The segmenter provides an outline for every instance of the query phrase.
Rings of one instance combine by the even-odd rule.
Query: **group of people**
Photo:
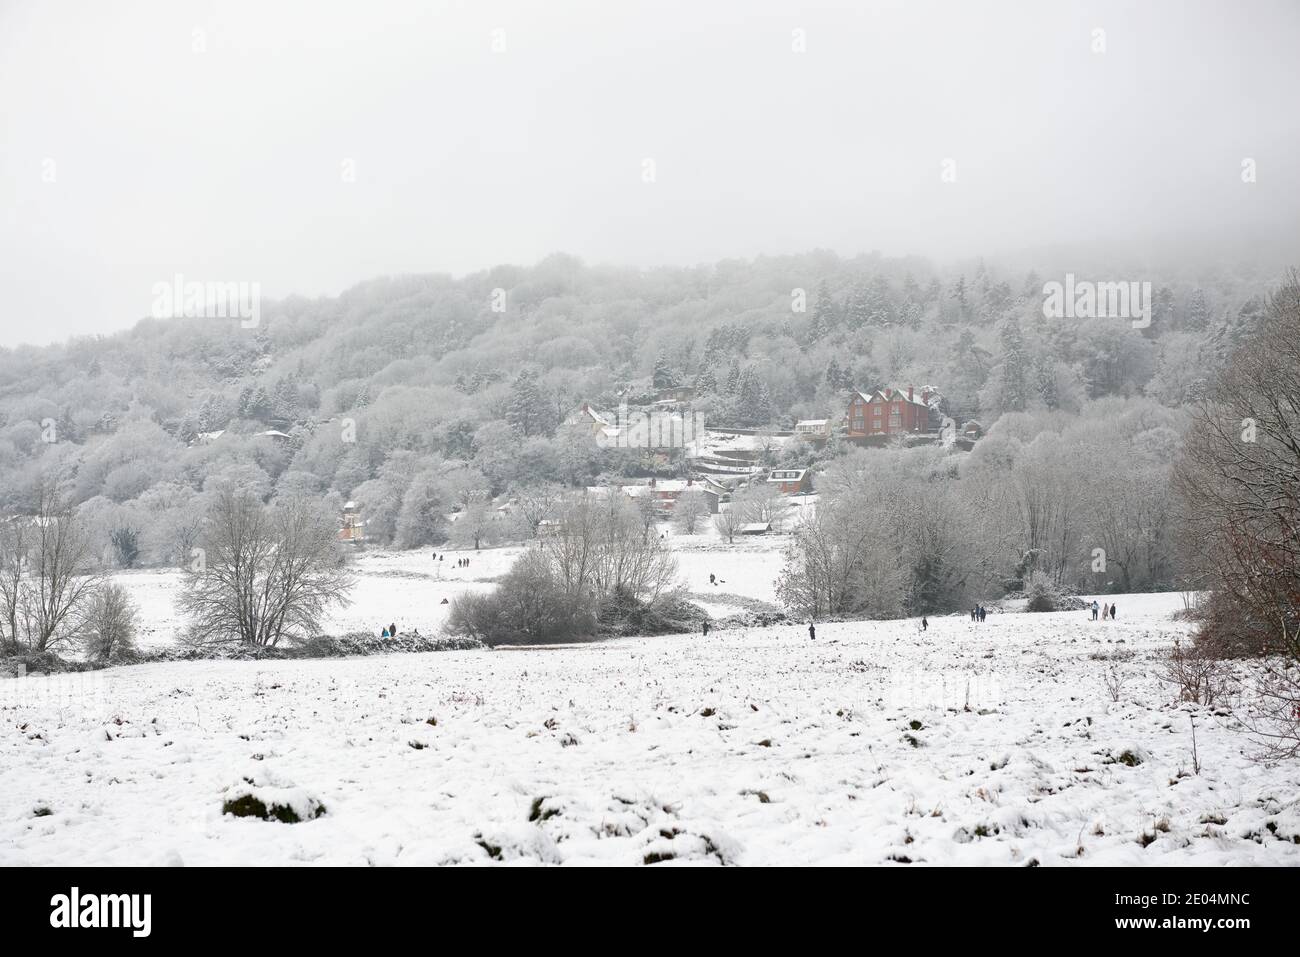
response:
[[[1095,599],[1091,604],[1091,620],[1098,620],[1099,610],[1102,621],[1108,619],[1114,620],[1116,616],[1116,605],[1112,603],[1100,606],[1100,609],[1097,601]]]
[[[456,559],[456,567],[461,568],[467,568],[469,565],[469,560],[466,556],[465,558]],[[436,553],[432,554],[435,561],[441,562],[445,559],[445,555]]]
[[[397,627],[394,623],[382,629],[381,636],[385,638],[396,637],[398,632]]]
[[[982,604],[978,604],[971,609],[971,622],[984,622],[987,613],[985,608]]]

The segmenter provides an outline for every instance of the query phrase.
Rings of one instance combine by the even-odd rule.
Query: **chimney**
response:
[[[909,402],[914,401],[913,392],[913,386],[909,383],[908,394],[908,398]]]

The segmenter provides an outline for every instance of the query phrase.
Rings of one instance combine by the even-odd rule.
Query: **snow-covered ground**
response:
[[[521,545],[460,551],[440,550],[443,561],[434,560],[435,550],[393,551],[370,548],[357,553],[353,564],[357,583],[347,607],[331,609],[323,630],[335,635],[361,631],[377,635],[391,622],[404,632],[436,633],[443,627],[450,606],[440,603],[461,593],[491,589],[524,549]],[[755,602],[773,603],[773,586],[782,565],[781,552],[789,542],[789,535],[741,536],[729,545],[707,521],[694,536],[677,534],[667,523],[659,527],[678,559],[679,580],[693,600],[715,618],[742,613]],[[128,589],[140,610],[141,625],[138,645],[152,651],[174,644],[185,626],[174,605],[181,583],[180,571],[144,569],[114,573],[113,579]],[[455,561],[468,557],[471,566],[458,570]],[[789,523],[796,521],[801,504],[797,499]],[[710,586],[710,573],[720,581]]]
[[[432,549],[402,552],[373,549],[359,552],[354,560],[357,583],[348,606],[333,609],[325,621],[325,633],[337,635],[361,631],[378,635],[389,623],[397,623],[400,631],[409,632],[417,629],[423,634],[437,633],[445,622],[449,606],[440,603],[464,592],[490,589],[494,580],[508,570],[523,548],[518,546],[474,551],[441,551],[443,562],[434,561]],[[182,581],[179,571],[138,570],[116,573],[113,580],[127,588],[140,610],[141,625],[138,643],[142,649],[153,650],[175,644],[185,624],[173,605]],[[470,560],[469,568],[456,569],[456,560],[467,556]]]
[[[1184,629],[1168,616],[1181,602],[1170,596],[1119,596],[1119,621],[1091,623],[1084,614],[994,614],[978,627],[962,616],[936,618],[923,634],[914,621],[820,625],[815,642],[795,626],[616,641],[582,646],[280,662],[185,662],[118,668],[92,674],[0,681],[0,864],[278,864],[584,863],[887,864],[1300,864],[1300,766],[1252,761],[1255,744],[1225,714],[1171,704],[1172,692],[1156,678],[1153,657]],[[222,815],[222,800],[251,792],[321,816],[291,824]],[[408,575],[405,561],[377,555],[374,579],[391,561],[393,606],[443,585]],[[1102,687],[1103,655],[1131,651],[1122,701],[1113,704]],[[479,553],[475,574],[495,570]],[[366,615],[387,620],[399,612],[375,609]],[[742,552],[722,557],[737,569]]]

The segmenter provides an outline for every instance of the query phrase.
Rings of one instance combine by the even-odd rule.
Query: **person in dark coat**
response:
[[[396,637],[398,633],[397,628],[395,624],[390,624],[388,631],[391,637]]]
[[[814,623],[810,622],[808,632],[809,630],[810,639],[815,640],[816,635]]]
[[[922,631],[928,630],[928,623],[927,618],[923,616],[921,620]]]
[[[703,636],[707,637],[710,627],[709,623],[706,619],[703,623],[702,628]]]
[[[1116,616],[1116,606],[1113,602],[1110,607],[1110,616],[1111,620],[1114,620]]]

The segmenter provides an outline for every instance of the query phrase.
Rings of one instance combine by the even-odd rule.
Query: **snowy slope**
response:
[[[994,615],[980,627],[959,616],[936,619],[923,635],[913,622],[825,624],[812,643],[803,628],[788,627],[614,642],[546,650],[502,650],[318,661],[178,663],[114,669],[94,675],[0,681],[0,864],[290,864],[571,863],[1098,864],[1300,864],[1300,767],[1252,762],[1252,742],[1225,716],[1170,704],[1172,694],[1153,675],[1151,657],[1183,629],[1167,617],[1178,597],[1120,596],[1120,621],[1093,624],[1082,614]],[[287,824],[221,815],[222,796],[254,789],[326,813],[305,823]],[[1112,705],[1101,687],[1102,663],[1090,655],[1132,649],[1125,700]],[[1193,773],[1191,722],[1195,717],[1201,772]]]

